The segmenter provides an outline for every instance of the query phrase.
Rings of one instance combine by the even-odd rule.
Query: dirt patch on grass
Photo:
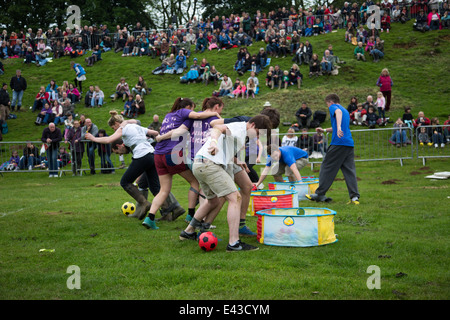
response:
[[[423,167],[418,169],[420,170],[424,170],[423,171],[427,170],[427,171],[431,170],[431,168],[427,166]]]
[[[397,181],[401,181],[402,180],[394,179],[390,179],[392,180],[387,180],[382,182],[382,184],[386,184],[384,185],[391,184],[397,184]]]
[[[68,214],[73,214],[73,212],[65,212],[61,210],[58,211],[46,212],[47,215],[53,215]]]
[[[412,171],[411,173],[410,171],[410,175],[418,175],[423,173],[421,173],[416,171]]]
[[[413,41],[412,42],[402,43],[394,43],[393,46],[395,48],[409,49],[414,47],[417,46],[417,43]]]

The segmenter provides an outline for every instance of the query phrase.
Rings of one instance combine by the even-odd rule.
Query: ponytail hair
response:
[[[223,101],[219,97],[211,96],[213,97],[208,97],[203,100],[202,107],[202,111],[209,110],[207,109],[212,109],[215,105],[219,105],[219,106],[223,105]]]
[[[124,120],[122,116],[115,110],[112,110],[108,113],[110,113],[111,117],[108,121],[108,125],[111,127],[117,122],[118,123],[122,123]]]
[[[174,112],[178,110],[183,109],[189,106],[193,106],[195,108],[196,105],[195,104],[191,99],[187,98],[182,98],[180,97],[176,99],[172,108],[170,112]]]

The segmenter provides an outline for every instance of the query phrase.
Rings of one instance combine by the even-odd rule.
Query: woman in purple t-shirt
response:
[[[198,198],[199,183],[184,162],[183,156],[184,152],[185,142],[182,137],[176,140],[164,140],[156,144],[154,154],[155,165],[159,178],[161,187],[159,193],[155,197],[149,212],[149,215],[157,212],[168,196],[171,190],[172,182],[172,176],[178,174],[186,180],[190,184],[190,188],[188,196],[189,206],[188,211],[190,216],[194,216],[195,208]],[[219,117],[218,112],[204,112],[198,113],[193,111],[196,105],[191,99],[185,98],[177,98],[171,110],[165,117],[162,123],[160,131],[161,135],[179,127],[186,119],[204,119],[213,116]]]

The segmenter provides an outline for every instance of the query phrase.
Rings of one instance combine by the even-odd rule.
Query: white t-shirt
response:
[[[148,129],[143,127],[136,124],[127,124],[122,130],[122,139],[125,145],[125,146],[129,147],[133,149],[133,158],[137,159],[142,157],[150,153],[154,153],[154,148],[147,139],[146,133],[148,132]]]
[[[217,144],[219,151],[215,155],[211,155],[208,151],[211,143],[211,137],[208,137],[205,143],[200,150],[196,154],[195,158],[200,158],[202,157],[210,160],[217,164],[226,165],[230,164],[235,155],[245,146],[246,136],[247,135],[246,122],[235,122],[233,123],[225,124],[227,127],[230,134],[221,134],[217,142]]]
[[[283,137],[282,142],[282,146],[292,146],[296,147],[297,146],[298,136],[288,137],[287,135]]]

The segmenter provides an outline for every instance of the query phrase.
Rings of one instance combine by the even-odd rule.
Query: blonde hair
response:
[[[386,68],[382,69],[381,75],[382,73],[382,75],[385,74],[387,76],[389,76],[389,72],[387,68]]]
[[[124,120],[122,116],[116,110],[112,110],[108,113],[112,116],[111,117],[108,121],[108,124],[111,128],[116,122],[118,123],[122,123]]]

